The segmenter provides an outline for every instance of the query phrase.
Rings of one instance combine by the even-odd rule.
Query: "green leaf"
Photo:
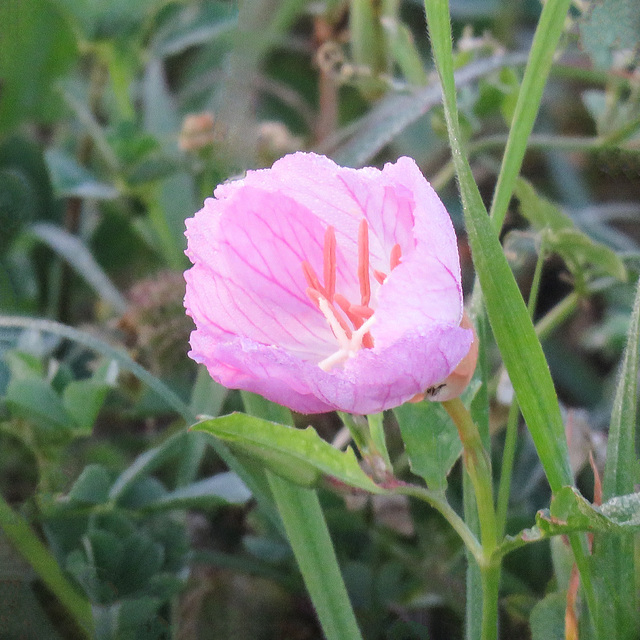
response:
[[[545,85],[553,62],[553,58],[564,27],[571,0],[556,0],[545,3],[536,29],[516,104],[512,114],[511,125],[492,202],[490,213],[496,229],[501,229],[522,164],[527,148],[528,140],[536,119]]]
[[[603,484],[603,499],[607,500],[615,496],[632,492],[634,488],[637,457],[635,452],[638,373],[638,351],[640,339],[640,281],[639,281],[628,331],[627,342],[614,401],[607,444],[607,456]]]
[[[621,258],[611,249],[605,245],[595,241],[579,230],[566,228],[551,234],[545,235],[545,241],[550,249],[560,255],[566,262],[567,266],[574,276],[581,278],[586,265],[593,265],[606,274],[624,282],[627,278],[627,271]]]
[[[235,413],[223,417],[206,420],[196,424],[191,428],[200,431],[205,431],[227,442],[232,448],[236,447],[242,452],[259,460],[274,473],[303,486],[311,487],[319,483],[324,476],[353,487],[376,493],[384,493],[360,467],[352,449],[343,452],[336,449],[320,438],[312,427],[302,430],[239,413]]]
[[[97,382],[92,379],[86,380],[75,380],[69,383],[65,388],[62,395],[64,405],[66,410],[73,420],[79,431],[87,435],[91,433],[96,419],[109,391],[109,385]]]
[[[251,493],[234,472],[224,472],[177,489],[158,498],[144,505],[143,509],[155,511],[175,509],[202,508],[208,508],[225,504],[245,504],[251,497]]]
[[[389,52],[400,69],[407,82],[417,86],[427,86],[428,80],[424,62],[420,56],[416,46],[410,29],[398,19],[394,17],[383,17],[381,23],[385,33],[387,45],[389,49]]]
[[[201,365],[198,369],[190,400],[190,406],[195,415],[200,415],[217,416],[220,412],[223,403],[228,393],[227,389],[212,379],[205,366]]]
[[[179,20],[171,20],[164,29],[160,29],[154,38],[153,51],[157,57],[163,58],[180,54],[189,48],[199,45],[209,45],[217,38],[223,35],[232,33],[237,27],[238,21],[238,8],[232,4],[227,5],[220,3],[205,3],[198,5],[193,5],[183,12]]]
[[[640,493],[635,493],[613,498],[599,507],[591,504],[584,498],[576,488],[567,486],[558,491],[552,500],[550,509],[539,511],[536,517],[537,526],[547,535],[562,535],[575,531],[603,532],[616,534],[635,531],[640,531]]]
[[[108,200],[117,198],[119,194],[118,189],[111,185],[98,181],[90,171],[80,165],[73,156],[55,148],[50,148],[45,153],[45,159],[57,197],[66,197],[89,198],[97,200]]]
[[[532,635],[532,640],[565,640],[565,614],[567,602],[567,596],[566,592],[554,592],[546,596],[533,608],[530,618],[530,623]]]
[[[569,269],[578,279],[582,280],[584,270],[587,265],[594,265],[605,273],[622,281],[626,280],[627,274],[624,264],[618,255],[611,249],[605,245],[597,242],[575,227],[572,219],[551,202],[537,194],[531,184],[520,177],[516,183],[514,192],[520,202],[520,212],[532,225],[537,231],[542,232],[545,248],[557,253],[564,259]]]
[[[614,400],[607,444],[607,455],[603,483],[603,500],[616,500],[616,496],[624,496],[634,490],[637,460],[636,453],[636,429],[638,356],[640,325],[640,287],[639,283],[628,332],[627,345],[624,353],[620,376]],[[594,540],[593,557],[595,573],[600,576],[601,601],[608,603],[609,608],[606,616],[601,616],[602,624],[615,632],[615,637],[624,640],[638,637],[640,623],[637,590],[627,586],[634,584],[637,563],[634,536],[630,534],[617,536],[597,535]],[[602,636],[607,632],[603,628]]]
[[[609,68],[612,64],[615,53],[626,49],[637,50],[640,39],[640,5],[637,0],[601,0],[597,2],[590,2],[587,9],[580,22],[581,45],[596,65],[602,68]]]
[[[412,472],[424,478],[429,488],[433,490],[446,489],[448,473],[462,451],[462,445],[455,426],[440,403],[425,402],[416,403],[406,403],[394,410],[400,429]]]
[[[68,495],[70,501],[94,505],[107,503],[108,495],[112,480],[111,474],[102,465],[96,464],[89,464],[82,472],[71,488]]]
[[[26,378],[24,379],[12,379],[8,385],[5,400],[13,414],[31,421],[47,431],[55,429],[62,429],[67,430],[72,427],[73,422],[59,396],[45,380],[34,378]]]

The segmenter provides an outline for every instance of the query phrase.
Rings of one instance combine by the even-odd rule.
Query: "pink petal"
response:
[[[341,369],[325,372],[316,365],[296,358],[278,347],[263,345],[239,337],[223,343],[206,337],[202,332],[192,335],[192,349],[190,356],[206,365],[212,377],[225,386],[252,391],[301,413],[319,413],[336,409],[357,414],[376,413],[399,405],[445,379],[467,352],[472,341],[473,332],[457,327],[434,327],[427,333],[415,333],[405,336],[396,345],[377,353],[372,350],[362,350]]]
[[[331,405],[351,413],[364,414],[375,413],[400,405],[426,389],[443,381],[467,352],[472,341],[473,332],[455,327],[441,327],[433,327],[426,332],[414,332],[406,335],[393,345],[381,351],[364,349],[358,352],[357,356],[348,361],[343,370],[335,369],[322,375],[312,371],[314,382],[313,388],[317,396]]]
[[[234,198],[226,201],[208,200],[204,207],[188,225],[188,254],[195,265],[186,275],[188,285],[185,303],[197,326],[205,323],[211,332],[238,334],[266,344],[275,344],[318,361],[332,353],[335,340],[325,320],[305,293],[307,287],[302,268],[302,261],[309,260],[318,273],[322,273],[322,241],[325,233],[319,221],[304,208],[285,196],[246,187]],[[338,262],[342,271],[347,271],[344,259],[338,254]]]

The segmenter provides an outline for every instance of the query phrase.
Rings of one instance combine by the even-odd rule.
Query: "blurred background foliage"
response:
[[[379,164],[404,154],[413,156],[444,199],[458,228],[466,291],[473,280],[421,3],[417,0],[201,0],[4,0],[0,5],[0,473],[1,495],[32,524],[77,589],[92,603],[98,638],[317,638],[321,635],[286,541],[251,503],[246,489],[197,438],[183,437],[187,415],[216,414],[242,407],[239,397],[218,387],[186,357],[190,320],[183,314],[184,223],[219,182],[299,149],[320,151],[349,166]],[[526,298],[540,254],[544,260],[536,319],[556,310],[543,344],[564,405],[575,472],[585,495],[592,495],[593,474],[586,462],[590,450],[601,464],[615,380],[640,264],[640,7],[637,0],[574,1],[523,171],[503,232],[505,250]],[[366,638],[463,638],[465,558],[460,544],[437,514],[413,502],[342,498],[326,493],[322,497],[348,587]],[[468,152],[483,195],[490,199],[540,5],[538,0],[451,0],[462,125]],[[0,535],[0,618],[3,638],[71,638],[83,636],[35,574]],[[540,543],[508,557],[501,594],[502,637],[532,638],[528,614],[547,589],[552,589],[563,551]],[[517,452],[508,530],[529,526],[550,495],[532,444],[523,427]],[[496,359],[491,423],[498,456],[511,392]],[[395,426],[389,425],[397,469],[409,473]],[[331,441],[338,421],[331,415],[314,418],[315,427]],[[29,323],[30,317],[55,320],[81,331],[73,334]],[[450,501],[460,504],[460,470],[455,466],[449,479]],[[157,391],[170,388],[189,410],[181,415]],[[557,303],[575,296],[564,317]]]

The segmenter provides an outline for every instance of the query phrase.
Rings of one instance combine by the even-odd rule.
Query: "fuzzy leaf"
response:
[[[548,535],[560,535],[576,531],[621,533],[640,530],[640,492],[613,498],[599,507],[591,504],[574,487],[563,487],[553,498],[550,509],[539,511],[536,517],[538,527]]]
[[[520,202],[520,212],[536,230],[542,233],[546,248],[559,254],[565,261],[569,269],[575,277],[582,279],[586,265],[594,265],[605,273],[622,281],[626,280],[627,274],[624,264],[618,255],[607,246],[597,242],[575,227],[572,219],[553,203],[537,194],[530,183],[521,178],[516,183],[515,194]]]
[[[640,2],[636,0],[601,0],[588,3],[588,9],[581,21],[580,27],[581,43],[595,64],[602,68],[610,68],[615,53],[627,49],[636,49],[636,55],[640,44]]]

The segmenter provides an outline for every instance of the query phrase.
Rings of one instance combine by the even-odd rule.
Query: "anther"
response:
[[[325,232],[324,243],[323,263],[324,287],[327,299],[332,302],[335,293],[336,277],[336,241],[335,230],[333,226],[329,226]]]
[[[361,299],[362,306],[368,306],[371,296],[369,270],[369,246],[368,225],[367,220],[363,218],[359,225],[358,238],[358,277],[360,285]]]
[[[302,261],[302,268],[305,279],[310,288],[318,292],[322,295],[325,295],[325,291],[320,282],[316,274],[314,269],[308,261]]]
[[[390,270],[393,270],[400,262],[402,254],[401,248],[399,244],[395,244],[392,248],[390,254]]]

